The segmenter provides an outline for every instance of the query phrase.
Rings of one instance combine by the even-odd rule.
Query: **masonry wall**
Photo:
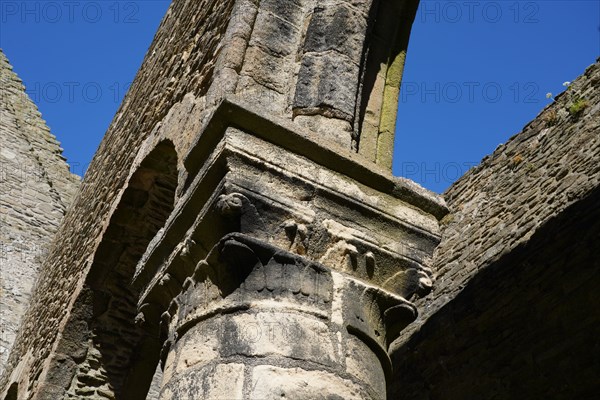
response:
[[[79,178],[70,173],[58,142],[45,123],[35,105],[27,96],[22,82],[15,73],[4,53],[0,50],[0,330],[0,373],[2,372],[22,317],[25,312],[39,268],[46,253],[52,237],[72,200],[79,185]]]
[[[553,398],[591,398],[598,388],[591,372],[598,369],[599,347],[597,338],[591,333],[600,330],[600,319],[595,309],[600,282],[600,270],[597,240],[599,234],[600,140],[600,62],[593,65],[519,134],[512,138],[453,185],[444,195],[452,212],[445,218],[442,242],[436,250],[434,261],[436,279],[432,293],[417,303],[423,311],[416,323],[407,329],[395,344],[395,359],[397,363],[394,398],[420,399],[503,398],[540,398],[552,394]]]
[[[229,96],[267,111],[269,119],[287,122],[302,130],[310,142],[322,141],[344,155],[360,157],[365,164],[379,164],[389,174],[397,99],[408,36],[418,1],[368,0],[323,1],[311,0],[278,1],[270,0],[176,0],[170,6],[130,90],[108,130],[88,171],[78,196],[55,237],[30,306],[0,384],[0,396],[14,381],[19,398],[60,398],[65,396],[125,398],[132,385],[123,384],[125,365],[133,362],[132,349],[123,349],[130,336],[144,343],[131,320],[138,321],[135,290],[122,294],[143,250],[168,217],[162,214],[155,221],[146,219],[156,204],[166,213],[184,196],[191,153],[221,100]],[[161,144],[170,148],[164,160],[150,174],[144,160]],[[128,322],[102,325],[98,331],[91,321],[104,321],[97,314]],[[99,356],[112,371],[97,370]],[[121,342],[112,353],[101,354],[114,345],[113,339]],[[407,198],[416,194],[405,185]],[[95,334],[108,327],[105,338]],[[361,130],[365,132],[365,141],[360,148]],[[402,20],[400,28],[391,16]]]
[[[288,2],[241,0],[178,0],[173,2],[162,22],[137,76],[106,134],[87,172],[79,195],[56,235],[40,276],[40,282],[0,384],[0,392],[10,382],[19,382],[18,393],[25,398],[37,393],[39,381],[55,380],[56,391],[65,383],[55,376],[47,377],[50,363],[56,362],[57,336],[64,328],[73,305],[80,296],[96,253],[113,215],[124,194],[127,181],[157,144],[167,140],[173,144],[177,156],[178,182],[175,203],[182,195],[187,177],[184,161],[189,150],[210,119],[211,113],[225,95],[234,94],[240,99],[257,103],[278,118],[283,118],[313,129],[328,141],[337,140],[329,135],[343,131],[343,149],[356,153],[361,118],[370,125],[369,143],[360,151],[369,158],[364,161],[389,167],[395,108],[410,25],[418,2],[368,1],[318,2],[314,0],[301,0]],[[387,21],[380,29],[372,27],[376,16],[402,15],[404,21],[402,30]],[[347,67],[352,69],[349,79],[339,86],[330,68]],[[307,97],[292,95],[302,91],[302,64],[306,73]],[[374,43],[367,53],[365,38],[373,31]],[[382,45],[382,38],[392,37],[395,43],[391,49]],[[373,65],[370,74],[361,69],[365,64]],[[322,82],[328,83],[324,93],[317,85]],[[377,129],[378,122],[385,128],[382,135]],[[370,76],[366,84],[360,81],[363,75]],[[373,4],[381,5],[378,13]],[[348,35],[353,41],[341,40]]]
[[[155,145],[152,138],[142,150],[142,145],[149,136],[173,137],[178,153],[184,153],[192,134],[196,132],[202,122],[201,114],[206,111],[204,95],[211,80],[217,46],[228,22],[233,1],[216,2],[207,0],[200,4],[195,1],[178,1],[169,9],[128,94],[116,115],[87,172],[78,197],[57,233],[43,268],[37,289],[17,342],[14,347],[0,386],[4,386],[9,379],[17,377],[25,369],[19,389],[20,393],[33,391],[56,343],[55,339],[82,284],[85,274],[92,261],[89,256],[93,254],[109,218],[121,195],[121,190],[139,153],[144,157]],[[206,23],[198,24],[203,19]]]

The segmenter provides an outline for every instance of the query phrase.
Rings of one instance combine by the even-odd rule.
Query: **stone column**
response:
[[[365,398],[384,399],[390,368],[387,347],[399,330],[416,316],[411,300],[431,287],[430,258],[440,239],[438,221],[447,211],[441,198],[390,174],[396,104],[408,35],[418,0],[175,0],[166,15],[134,86],[107,135],[87,186],[55,248],[25,330],[11,363],[11,378],[35,397],[52,390],[55,398],[72,391],[88,397],[146,398],[149,383],[162,380],[162,398]],[[134,175],[139,162],[166,141],[172,144],[173,156],[167,159],[169,184],[150,179],[142,169],[143,191]],[[85,356],[68,354],[69,376],[63,379],[70,342],[88,350]],[[94,291],[94,300],[80,307],[82,281]],[[84,315],[89,337],[72,328]],[[89,380],[90,370],[99,371],[101,387]],[[152,375],[160,357],[165,376]],[[50,322],[37,327],[38,314]],[[149,197],[147,184],[157,192]],[[63,293],[57,301],[50,294]]]
[[[429,258],[439,239],[437,220],[446,212],[443,203],[420,188],[364,166],[343,155],[333,156],[329,147],[310,141],[292,125],[278,124],[236,99],[222,104],[207,132],[197,144],[197,149],[214,149],[210,155],[192,152],[187,160],[204,160],[203,164],[188,162],[188,171],[194,178],[163,230],[153,239],[137,268],[133,284],[142,292],[138,305],[148,326],[160,326],[162,381],[160,399],[332,399],[384,399],[392,368],[387,347],[416,316],[416,307],[409,301],[431,289]]]
[[[417,315],[414,307],[404,299],[296,255],[241,234],[230,234],[214,247],[208,258],[198,263],[192,278],[185,281],[183,292],[173,302],[169,311],[169,341],[165,350],[163,385],[160,399],[272,399],[276,398],[299,399],[386,399],[386,378],[392,370],[386,347],[392,337]]]

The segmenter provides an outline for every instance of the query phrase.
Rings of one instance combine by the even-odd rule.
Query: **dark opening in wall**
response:
[[[18,385],[16,382],[12,384],[11,385],[5,397],[4,396],[4,400],[17,400],[18,398]]]

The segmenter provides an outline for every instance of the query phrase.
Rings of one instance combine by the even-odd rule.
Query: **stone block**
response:
[[[339,364],[339,358],[336,353],[333,339],[334,335],[326,323],[316,318],[294,313],[285,312],[281,310],[274,310],[270,312],[247,313],[224,318],[222,331],[223,335],[221,353],[223,357],[232,357],[238,355],[253,357],[281,356],[327,366],[334,367]],[[279,308],[274,301],[273,306]],[[265,308],[265,303],[260,305]]]
[[[320,53],[309,53],[304,55],[299,72],[293,106],[297,113],[317,113],[352,121],[354,116],[354,110],[357,92],[356,83],[359,73],[359,67],[346,56],[335,52]]]
[[[256,400],[283,398],[291,400],[304,400],[308,399],[315,400],[348,400],[373,399],[367,392],[354,382],[325,371],[306,370],[299,368],[283,368],[266,365],[262,365],[252,368],[249,399]]]
[[[176,343],[172,350],[176,355],[177,359],[175,363],[173,374],[177,374],[181,373],[190,368],[201,368],[219,357],[219,349],[223,342],[221,335],[223,331],[219,324],[222,321],[209,321],[197,325],[188,331],[180,341]]]
[[[243,364],[231,363],[212,365],[211,367],[202,369],[191,369],[184,373],[175,375],[163,388],[160,395],[160,400],[194,400],[201,399],[210,400],[233,399],[243,399],[244,373],[245,366]]]
[[[385,376],[381,362],[375,354],[365,343],[355,336],[348,334],[345,344],[346,351],[345,363],[347,373],[354,377],[372,390],[378,398],[384,399],[386,395],[386,380],[381,378]]]
[[[331,51],[347,56],[350,63],[359,64],[364,45],[366,28],[367,23],[365,15],[350,7],[342,3],[337,3],[316,7],[312,15],[307,29],[305,41],[303,47],[304,53],[317,52],[321,53]]]
[[[293,53],[293,48],[299,34],[299,29],[288,20],[295,21],[299,16],[299,9],[287,2],[277,2],[278,6],[272,6],[272,9],[278,14],[274,14],[266,10],[259,11],[255,24],[255,28],[250,43],[251,46],[259,46],[274,55],[281,56],[286,56]],[[274,4],[271,1],[270,5]]]

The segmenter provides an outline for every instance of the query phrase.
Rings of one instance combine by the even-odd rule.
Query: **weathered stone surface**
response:
[[[297,113],[310,114],[322,114],[352,122],[354,112],[356,93],[356,88],[350,89],[346,86],[358,79],[359,67],[353,64],[347,59],[340,60],[336,53],[326,53],[321,55],[308,54],[304,56],[299,74],[297,90],[295,94],[294,105]],[[348,143],[347,138],[339,142]]]
[[[409,181],[389,176],[399,87],[416,1],[213,0],[176,0],[169,9],[135,81],[89,169],[79,196],[59,229],[2,380],[1,397],[31,399],[90,398],[125,399],[234,399],[542,398],[550,393],[563,398],[592,398],[596,369],[598,268],[597,239],[599,214],[598,65],[594,66],[532,124],[454,185],[446,195],[452,209],[449,216],[444,200]],[[44,187],[26,187],[22,198],[47,205],[23,211],[25,220],[51,212],[58,193]],[[425,311],[415,329],[410,328],[419,308]],[[17,159],[17,152],[1,148],[2,157]],[[7,196],[8,209],[20,204]]]
[[[357,113],[360,134],[358,148],[360,154],[386,168],[391,168],[392,162],[392,153],[388,150],[393,147],[400,82],[402,77],[412,22],[416,12],[417,3],[383,0],[378,3],[376,23],[372,28],[371,37],[365,71],[362,77],[359,93],[361,97],[361,103]]]
[[[2,373],[22,317],[25,313],[39,268],[47,252],[50,241],[73,198],[79,184],[79,178],[70,173],[59,144],[46,125],[36,107],[25,93],[25,88],[13,70],[5,56],[0,50],[0,280],[0,373]]]
[[[184,400],[207,399],[243,399],[244,365],[232,363],[233,364],[220,364],[215,366],[209,370],[193,370],[189,371],[183,376],[178,376],[177,381],[169,381],[162,390],[160,396],[160,400]]]
[[[256,366],[252,372],[252,390],[247,399],[267,399],[284,398],[296,400],[307,399],[316,399],[320,400],[331,399],[366,399],[372,397],[351,381],[343,379],[333,374],[321,371],[312,371],[299,368],[280,368],[272,366]],[[307,382],[312,383],[307,386]]]
[[[297,115],[302,114],[306,115],[319,114],[344,120],[352,124],[357,103],[357,91],[363,51],[366,34],[370,4],[365,4],[358,10],[343,3],[326,3],[314,9],[308,25],[302,50],[302,61],[300,66],[294,100],[294,111]],[[342,144],[348,144],[351,136],[351,130],[347,136],[339,139]]]
[[[303,48],[303,52],[319,52],[334,51],[347,56],[350,62],[359,59],[361,54],[366,35],[367,17],[369,2],[365,2],[359,10],[344,3],[325,2],[322,6],[315,8],[312,15],[307,29],[305,41]]]

